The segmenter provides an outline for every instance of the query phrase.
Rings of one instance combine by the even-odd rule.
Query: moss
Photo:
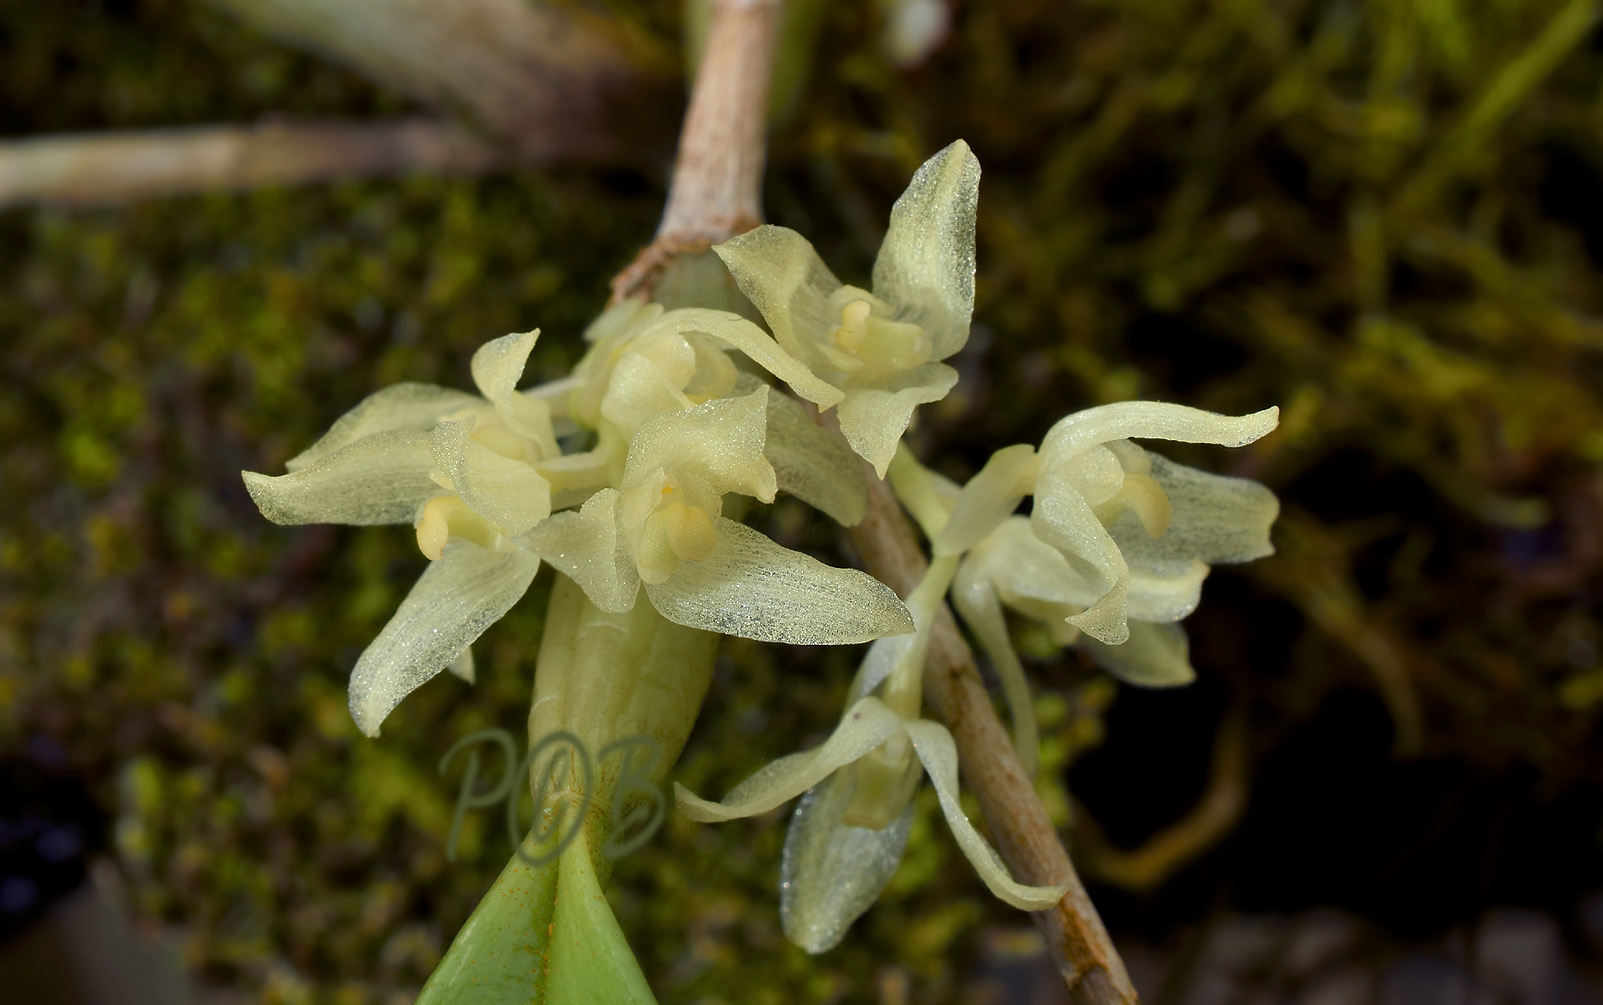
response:
[[[806,99],[774,143],[766,200],[771,218],[809,233],[844,280],[864,280],[891,200],[925,154],[961,134],[983,161],[977,316],[960,395],[921,416],[913,440],[946,473],[966,477],[999,444],[1034,441],[1067,409],[1131,396],[1162,397],[1235,413],[1279,402],[1283,430],[1238,457],[1176,447],[1174,456],[1266,480],[1288,503],[1275,558],[1215,575],[1192,627],[1198,670],[1247,708],[1259,737],[1297,731],[1337,689],[1381,690],[1390,651],[1417,706],[1420,751],[1492,772],[1523,765],[1557,789],[1603,785],[1586,752],[1600,713],[1598,563],[1603,326],[1597,323],[1603,165],[1594,109],[1603,67],[1587,2],[1490,3],[1016,2],[961,5],[955,35],[923,69],[893,72],[874,49],[873,5],[832,5]],[[443,678],[406,700],[377,745],[358,738],[345,710],[344,676],[421,568],[405,529],[277,529],[256,517],[238,470],[275,470],[366,392],[401,379],[466,385],[468,355],[485,337],[541,326],[538,379],[565,371],[612,275],[652,231],[663,195],[655,180],[561,172],[466,181],[425,178],[161,201],[118,211],[1,213],[0,338],[13,384],[0,400],[0,576],[0,744],[18,750],[36,733],[62,741],[99,796],[138,910],[185,927],[187,956],[206,976],[282,1001],[382,1000],[417,987],[508,851],[495,826],[474,824],[455,865],[443,861],[453,784],[433,772],[450,741],[487,725],[522,731],[543,587],[481,641],[477,686]],[[709,828],[674,820],[615,873],[615,908],[664,1000],[862,1000],[892,971],[910,976],[913,1001],[954,1000],[980,952],[979,929],[1019,924],[956,859],[925,805],[902,874],[841,949],[815,960],[784,943],[774,905],[783,815]],[[191,7],[153,0],[78,10],[29,0],[1,12],[0,125],[15,133],[254,119],[270,111],[367,116],[403,110],[402,100]],[[732,643],[678,777],[700,792],[721,792],[763,761],[816,740],[833,724],[856,653],[807,653]],[[1037,650],[1051,806],[1068,813],[1062,772],[1103,739],[1106,696],[1079,662]],[[663,32],[674,4],[617,6]]]

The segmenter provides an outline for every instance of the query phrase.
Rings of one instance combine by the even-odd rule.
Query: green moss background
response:
[[[1016,0],[956,5],[954,34],[925,66],[902,72],[879,55],[873,5],[828,4],[804,99],[772,141],[768,216],[808,234],[844,279],[865,279],[891,202],[924,156],[961,135],[982,161],[977,320],[956,393],[921,417],[913,441],[946,474],[967,477],[996,446],[1034,441],[1067,410],[1141,395],[1237,413],[1279,403],[1281,430],[1245,451],[1161,447],[1173,458],[1264,480],[1285,500],[1273,559],[1214,574],[1189,628],[1201,681],[1185,693],[1119,693],[1071,654],[1034,661],[1049,764],[1041,787],[1093,880],[1100,848],[1133,846],[1185,813],[1204,790],[1218,724],[1243,723],[1251,804],[1230,836],[1153,893],[1093,887],[1115,930],[1159,942],[1221,905],[1290,910],[1339,896],[1344,875],[1372,881],[1395,859],[1394,890],[1354,890],[1346,905],[1415,935],[1514,900],[1562,913],[1603,879],[1599,864],[1603,457],[1603,41],[1593,0]],[[468,356],[485,338],[541,326],[531,379],[565,373],[613,275],[651,234],[663,201],[662,176],[571,170],[467,180],[411,179],[172,199],[117,209],[0,211],[0,750],[15,758],[47,739],[89,786],[136,913],[180,933],[186,961],[206,980],[273,1001],[409,1000],[510,850],[487,815],[469,826],[456,864],[443,856],[454,792],[435,764],[454,739],[487,725],[522,730],[544,585],[481,641],[477,686],[441,677],[402,704],[377,743],[359,737],[344,707],[347,672],[424,565],[405,529],[275,528],[257,516],[237,472],[274,471],[366,392],[402,379],[466,386]],[[980,1001],[1022,917],[988,898],[927,805],[898,879],[839,951],[811,960],[780,936],[775,888],[784,814],[716,827],[675,820],[616,872],[615,907],[663,1001]],[[0,134],[257,120],[271,114],[374,116],[408,109],[404,100],[174,0],[66,4],[21,0],[0,9]],[[819,739],[832,725],[857,655],[729,643],[679,779],[718,793],[765,760]],[[1361,847],[1313,848],[1283,882],[1261,850],[1278,842],[1289,793],[1303,793],[1367,839]],[[776,536],[837,547],[818,520],[783,504],[771,513]],[[608,6],[662,34],[678,22],[675,4]],[[1423,798],[1418,821],[1393,806]]]

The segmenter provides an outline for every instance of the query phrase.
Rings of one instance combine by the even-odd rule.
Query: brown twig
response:
[[[763,131],[777,14],[777,0],[714,0],[707,49],[686,116],[667,207],[655,238],[613,282],[613,300],[650,296],[666,266],[760,223],[760,183],[764,152]],[[925,697],[954,735],[967,785],[977,793],[985,819],[1003,857],[1018,880],[1033,884],[1068,884],[1069,890],[1055,909],[1034,914],[1073,1001],[1081,1005],[1106,1005],[1139,1001],[1121,961],[1084,890],[1030,779],[1025,775],[980,678],[972,654],[945,606],[933,632],[925,675]],[[868,570],[906,597],[928,565],[909,522],[889,488],[866,467],[870,500],[867,515],[851,535]]]
[[[494,147],[459,126],[425,117],[373,123],[277,122],[250,127],[226,126],[52,136],[0,143],[0,207],[22,204],[88,205],[118,203],[191,192],[241,189],[413,172],[474,173],[494,167],[506,159]]]
[[[655,238],[613,281],[613,301],[648,296],[673,259],[704,252],[712,245],[761,224],[760,186],[764,161],[765,118],[778,16],[778,0],[714,0],[706,49],[685,118],[667,204]]]
[[[966,785],[976,795],[993,840],[1016,879],[1032,885],[1068,884],[1069,890],[1053,909],[1032,914],[1074,1004],[1137,1003],[1138,998],[1121,960],[1083,886],[1030,780],[1017,760],[1009,734],[999,720],[970,650],[948,608],[943,605],[932,632],[924,678],[926,700],[954,736]],[[865,467],[870,488],[867,515],[849,534],[867,570],[905,597],[918,584],[928,564],[910,523],[888,486]]]
[[[586,13],[576,5],[504,0],[206,0],[262,33],[348,66],[450,116],[463,118],[522,161],[653,161],[666,147],[679,103],[678,73],[670,52],[640,37],[628,35],[626,22]]]

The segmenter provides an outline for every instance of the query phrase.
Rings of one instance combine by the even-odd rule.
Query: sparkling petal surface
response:
[[[687,818],[702,822],[719,822],[756,815],[772,809],[812,788],[839,768],[856,760],[878,747],[902,728],[902,720],[879,700],[871,697],[862,699],[849,708],[834,732],[819,748],[779,758],[760,769],[729,792],[721,803],[704,800],[680,784],[675,785],[677,807]]]
[[[967,340],[974,297],[975,253],[975,227],[980,165],[965,141],[957,140],[925,162],[893,206],[889,226],[873,270],[873,293],[895,307],[895,319],[919,324],[933,342],[933,360],[943,359],[960,350]]]
[[[916,804],[911,800],[894,822],[879,830],[844,825],[840,818],[851,794],[841,774],[834,774],[802,796],[794,811],[784,845],[781,863],[780,912],[782,927],[788,939],[808,952],[818,955],[840,943],[852,923],[872,906],[895,873],[905,850]]]
[[[655,608],[674,623],[757,640],[802,645],[847,644],[913,631],[913,619],[891,589],[861,571],[830,567],[809,556],[784,548],[756,530],[721,517],[715,521],[719,539],[717,547],[705,561],[686,563],[663,583],[645,586]]]
[[[407,695],[450,664],[493,623],[501,618],[526,592],[541,563],[533,551],[492,552],[465,541],[449,541],[439,559],[431,562],[386,626],[359,659],[351,677],[349,695],[351,713],[362,733],[375,737],[385,716]]]
[[[1021,910],[1033,911],[1046,909],[1056,903],[1067,890],[1067,886],[1030,886],[1015,881],[995,850],[973,826],[962,810],[959,798],[957,752],[951,736],[942,725],[924,720],[905,723],[905,727],[936,791],[942,809],[956,841],[990,891],[1000,899]]]
[[[380,432],[355,441],[301,469],[282,476],[268,476],[253,472],[242,472],[247,489],[263,515],[272,522],[284,525],[323,523],[364,525],[412,523],[420,507],[442,489],[428,477],[434,463],[426,431],[408,429]]]

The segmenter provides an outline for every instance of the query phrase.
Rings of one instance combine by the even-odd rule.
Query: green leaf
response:
[[[655,999],[597,880],[583,832],[562,857],[549,953],[548,1005],[615,1005],[639,1003],[655,1005]]]
[[[547,1005],[629,1005],[656,1002],[596,879],[586,836],[583,830],[559,858],[535,868],[515,854],[458,934],[416,1001],[420,1005],[509,1005],[513,1003],[543,1003]],[[526,838],[521,852],[532,857],[541,850]]]

